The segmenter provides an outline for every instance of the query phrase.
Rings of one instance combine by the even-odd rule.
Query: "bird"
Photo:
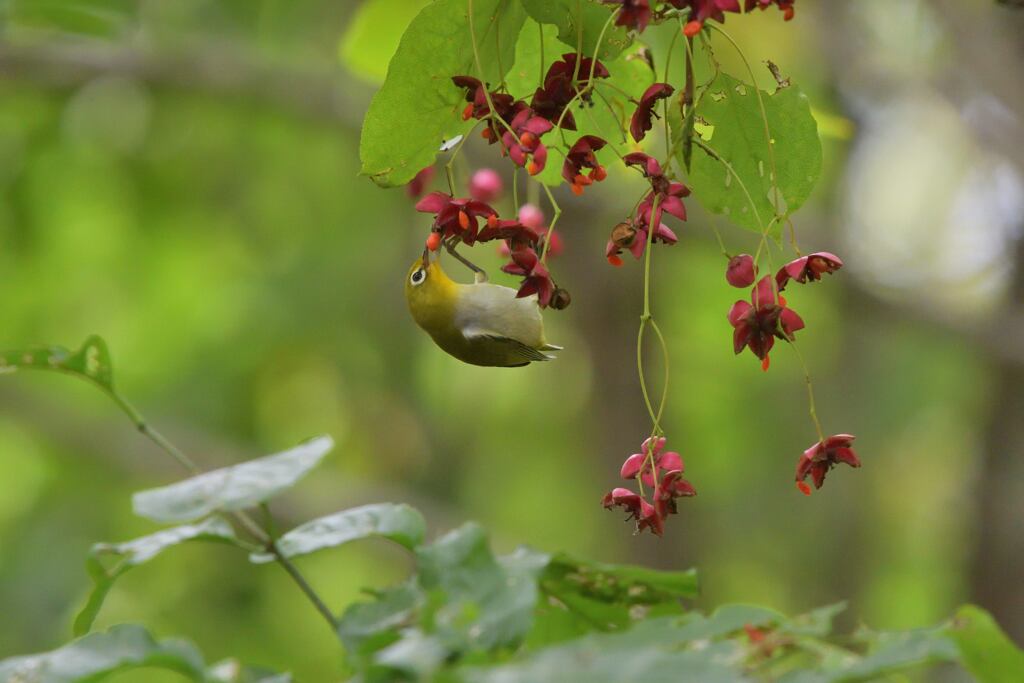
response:
[[[556,357],[546,352],[563,350],[560,346],[548,344],[545,339],[542,318],[536,295],[518,298],[516,290],[487,282],[481,272],[473,284],[456,283],[446,274],[437,259],[431,261],[427,251],[410,266],[405,283],[405,294],[409,310],[417,325],[429,334],[440,348],[460,361],[477,366],[506,367],[521,367],[536,361],[549,361]]]

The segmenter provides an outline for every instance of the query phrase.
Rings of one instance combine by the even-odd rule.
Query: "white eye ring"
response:
[[[421,284],[425,281],[426,277],[426,273],[423,268],[419,268],[412,273],[410,277],[410,281],[413,286],[417,286]]]

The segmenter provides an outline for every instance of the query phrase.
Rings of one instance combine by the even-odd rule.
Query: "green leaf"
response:
[[[292,486],[320,461],[333,447],[333,440],[328,436],[320,436],[290,450],[237,465],[208,472],[168,486],[139,492],[133,495],[133,507],[136,514],[160,522],[183,522],[198,519],[218,511],[233,511],[253,507],[277,495]]]
[[[294,557],[341,545],[352,541],[375,536],[386,538],[411,550],[422,542],[425,534],[425,521],[420,513],[409,505],[384,503],[363,506],[312,520],[293,529],[279,538],[277,544],[279,551],[287,557]],[[274,561],[274,555],[267,553],[252,553],[249,559],[256,564]]]
[[[957,610],[951,625],[947,629],[947,634],[956,644],[964,667],[982,683],[1013,683],[1020,680],[1024,670],[1024,652],[1009,639],[989,613],[975,605],[966,605]]]
[[[339,620],[338,634],[344,646],[349,653],[366,656],[400,639],[395,631],[413,624],[415,612],[422,604],[423,595],[413,580],[395,587],[380,591],[373,602],[355,603],[348,607]]]
[[[458,134],[465,134],[473,124],[461,119],[464,92],[452,84],[451,77],[457,75],[480,76],[474,55],[466,0],[435,0],[418,14],[406,30],[390,63],[384,84],[374,97],[364,120],[360,144],[361,172],[385,188],[407,183],[419,170],[433,162],[442,142]],[[515,45],[526,14],[517,0],[475,0],[472,4],[472,16],[484,81],[497,85],[513,62]]]
[[[88,632],[100,609],[106,596],[116,579],[132,568],[145,563],[168,548],[187,542],[197,540],[208,541],[233,542],[237,540],[231,526],[225,520],[213,518],[196,525],[174,527],[127,542],[115,544],[101,543],[93,545],[87,559],[87,570],[94,582],[94,587],[85,605],[74,621],[73,634],[79,636]],[[112,556],[118,559],[109,569],[102,559]]]
[[[553,25],[557,31],[557,37],[568,49],[564,47],[553,55],[556,57],[567,51],[576,52],[582,41],[582,54],[589,56],[594,55],[600,38],[600,49],[597,56],[602,60],[612,59],[619,55],[631,42],[626,29],[609,22],[614,14],[612,6],[598,4],[590,0],[522,0],[523,5],[532,19],[539,23]]]
[[[430,0],[368,0],[361,4],[355,12],[340,42],[339,54],[344,65],[355,74],[378,85],[385,79],[388,63],[398,47],[402,33],[420,10],[428,4]]]
[[[112,363],[106,343],[101,337],[94,335],[87,338],[80,348],[74,352],[60,346],[52,346],[0,352],[0,372],[11,372],[19,368],[49,370],[67,373],[92,381],[108,392],[113,389]]]
[[[726,216],[739,226],[759,231],[770,224],[776,215],[775,196],[779,194],[779,213],[783,218],[798,209],[811,193],[820,175],[822,160],[821,145],[807,99],[796,85],[780,88],[773,94],[760,91],[773,144],[771,156],[756,88],[721,72],[700,98],[695,111],[698,140],[714,152],[710,154],[695,141],[689,182],[695,195],[709,211]],[[673,116],[677,136],[681,126],[677,107]],[[772,155],[778,182],[772,179]],[[771,228],[776,234],[782,228],[777,221]],[[677,145],[680,163],[683,163],[681,145]],[[723,161],[732,166],[732,174]]]
[[[493,557],[483,530],[477,524],[468,524],[447,534],[430,545],[417,549],[420,584],[424,590],[441,594],[445,600],[434,616],[435,627],[448,633],[448,638],[465,641],[467,647],[489,649],[498,646],[518,644],[530,629],[538,595],[537,582],[539,575],[548,562],[548,556],[524,549],[499,560]]]
[[[155,640],[144,628],[134,625],[120,625],[102,633],[93,633],[47,653],[9,658],[0,662],[0,681],[11,682],[29,681],[41,683],[73,683],[86,680],[98,680],[108,675],[141,667],[154,667],[176,671],[194,681],[207,681],[202,656],[190,643],[176,639]]]

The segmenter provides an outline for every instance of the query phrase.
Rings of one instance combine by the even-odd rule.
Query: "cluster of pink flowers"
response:
[[[683,477],[684,465],[678,452],[664,450],[667,440],[663,437],[650,437],[641,444],[641,452],[630,455],[623,464],[620,473],[624,480],[637,480],[641,493],[622,487],[617,487],[604,496],[602,503],[607,510],[618,506],[628,513],[627,520],[635,519],[637,534],[647,529],[659,536],[663,534],[665,523],[669,515],[677,513],[676,498],[696,496],[696,489]],[[645,486],[649,492],[645,493]]]
[[[616,266],[623,265],[620,256],[623,250],[628,250],[638,259],[643,255],[647,242],[673,244],[677,242],[677,235],[660,220],[666,212],[682,221],[686,221],[686,209],[682,199],[691,193],[684,184],[672,181],[666,177],[660,164],[655,158],[640,152],[624,155],[623,161],[628,166],[637,168],[650,181],[651,189],[640,201],[633,216],[615,227],[606,246],[605,256],[609,263]],[[649,234],[653,226],[653,235]]]

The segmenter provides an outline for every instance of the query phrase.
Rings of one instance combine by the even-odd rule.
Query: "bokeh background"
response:
[[[563,200],[565,252],[553,266],[574,304],[546,315],[550,338],[567,348],[558,362],[511,371],[467,367],[440,353],[407,316],[401,286],[430,224],[401,189],[384,191],[358,175],[358,126],[401,28],[424,2],[407,0],[385,15],[369,13],[353,0],[6,0],[0,11],[0,348],[52,342],[74,347],[95,331],[111,344],[118,387],[155,424],[205,466],[217,466],[284,449],[311,435],[330,432],[339,444],[324,466],[272,507],[284,526],[359,503],[390,500],[418,505],[435,535],[472,518],[486,524],[501,551],[523,543],[604,560],[701,569],[704,608],[726,601],[757,602],[792,612],[847,598],[844,627],[903,628],[935,622],[969,599],[993,611],[1018,643],[1024,642],[1024,135],[1024,12],[989,0],[803,1],[787,25],[775,11],[727,22],[755,64],[770,57],[810,95],[822,133],[826,172],[812,199],[794,218],[803,248],[837,251],[848,265],[825,283],[791,292],[790,303],[809,323],[799,342],[812,371],[825,431],[855,433],[863,469],[834,471],[822,492],[805,499],[792,485],[795,458],[814,440],[798,361],[780,347],[766,375],[750,354],[734,358],[725,313],[734,300],[712,225],[734,252],[753,250],[756,237],[702,212],[695,200],[678,246],[655,252],[654,307],[671,345],[671,384],[665,426],[698,489],[662,538],[638,536],[598,502],[648,428],[635,373],[635,335],[641,303],[638,264],[611,270],[601,257],[606,235],[644,188],[628,176]],[[90,586],[82,561],[92,542],[123,540],[154,530],[130,513],[130,492],[174,480],[180,473],[102,395],[74,378],[19,372],[0,382],[0,657],[51,648],[69,639],[70,622]],[[121,579],[100,616],[99,626],[130,620],[194,639],[211,660],[229,654],[317,681],[337,678],[342,658],[330,633],[279,567],[252,567],[228,547],[181,547]],[[406,574],[406,556],[383,543],[363,543],[299,560],[301,568],[336,608]],[[493,149],[468,146],[471,165],[502,167]],[[719,43],[718,57],[733,74],[744,73],[732,51]],[[668,29],[644,34],[662,60]],[[500,263],[489,245],[475,254],[493,269]],[[370,47],[356,39],[369,27],[380,37]]]

